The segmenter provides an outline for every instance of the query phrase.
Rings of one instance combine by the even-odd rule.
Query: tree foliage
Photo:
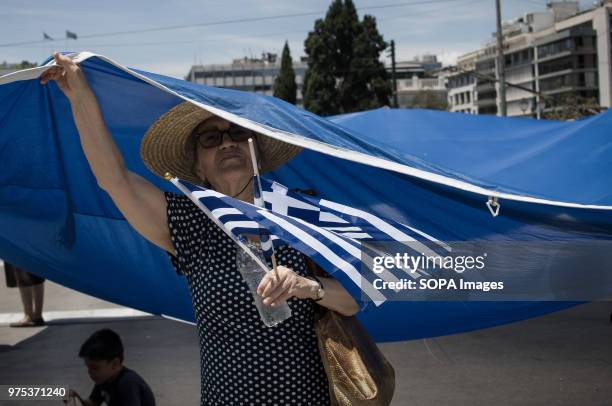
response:
[[[409,103],[407,103],[407,107],[414,108],[418,108],[434,110],[448,110],[448,103],[445,95],[430,89],[424,89],[417,92]]]
[[[605,109],[599,105],[597,98],[593,97],[585,97],[576,92],[567,93],[555,96],[547,96],[545,100],[546,107],[541,118],[553,120],[574,120],[597,114]]]
[[[36,62],[29,62],[28,60],[24,60],[20,63],[8,63],[4,60],[0,65],[0,69],[21,69],[32,68],[38,66]]]
[[[285,42],[282,54],[280,73],[275,80],[274,85],[274,96],[292,104],[296,104],[297,94],[297,87],[295,79],[295,73],[292,65],[292,61],[289,47],[287,42]]]
[[[308,57],[308,67],[304,81],[304,102],[305,108],[317,114],[328,115],[347,113],[388,105],[391,92],[390,82],[383,63],[379,59],[387,44],[377,29],[375,18],[367,15],[360,21],[352,0],[334,0],[330,6],[324,19],[317,19],[314,28],[309,34],[305,42],[305,52]]]

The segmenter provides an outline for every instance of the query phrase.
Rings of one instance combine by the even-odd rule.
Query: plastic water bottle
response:
[[[268,327],[272,327],[291,317],[291,310],[286,301],[281,305],[273,306],[264,304],[261,297],[257,293],[257,289],[261,281],[267,272],[260,267],[257,263],[245,250],[238,246],[236,256],[236,261],[237,267],[244,280],[247,284],[253,296],[256,307],[264,324]],[[248,244],[249,248],[265,263],[261,249],[253,244]]]

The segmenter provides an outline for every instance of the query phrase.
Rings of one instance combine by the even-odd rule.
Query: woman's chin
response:
[[[221,173],[227,173],[228,171],[237,172],[248,172],[248,166],[246,165],[246,161],[242,158],[237,157],[229,158],[223,160],[219,163],[218,168]]]

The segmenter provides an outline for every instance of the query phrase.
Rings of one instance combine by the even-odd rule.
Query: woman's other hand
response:
[[[313,298],[315,290],[319,287],[316,282],[296,274],[292,269],[282,266],[277,266],[276,271],[268,272],[261,281],[258,287],[257,292],[262,298],[264,304],[276,307],[280,305],[288,299],[294,296],[301,299]]]
[[[54,59],[58,65],[49,69],[42,74],[39,82],[44,85],[51,80],[55,80],[58,86],[72,104],[82,96],[91,92],[88,82],[81,68],[69,57],[55,52],[53,55]]]

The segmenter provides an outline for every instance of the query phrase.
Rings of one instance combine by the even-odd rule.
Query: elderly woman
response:
[[[107,192],[130,224],[144,237],[169,253],[178,273],[185,275],[190,288],[200,341],[201,369],[201,404],[212,405],[257,404],[293,404],[326,405],[330,403],[327,380],[319,352],[314,327],[314,302],[345,315],[355,314],[360,306],[334,278],[312,278],[304,256],[287,246],[277,249],[279,279],[272,272],[265,276],[257,289],[265,304],[279,305],[287,301],[292,311],[292,317],[269,329],[261,321],[248,289],[236,268],[234,243],[185,196],[163,192],[140,176],[127,170],[120,153],[106,127],[96,99],[81,69],[68,57],[54,54],[58,67],[48,70],[41,78],[42,85],[54,79],[70,102],[84,152],[100,187]],[[253,174],[247,140],[255,134],[184,102],[170,110],[153,124],[143,139],[140,152],[146,164],[160,177],[167,171],[192,182],[204,184],[224,194],[253,203]],[[258,136],[256,140],[263,172],[274,169],[300,151],[289,144]]]

